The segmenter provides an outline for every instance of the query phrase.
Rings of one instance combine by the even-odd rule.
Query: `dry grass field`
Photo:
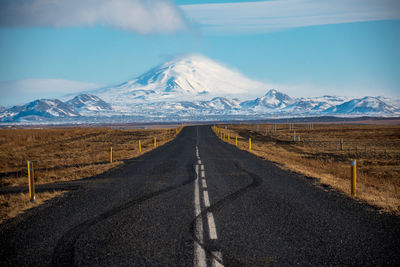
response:
[[[0,129],[0,187],[28,186],[27,173],[27,160],[34,163],[35,184],[43,184],[87,178],[104,172],[112,168],[123,164],[123,160],[139,156],[139,140],[141,141],[143,153],[154,149],[154,137],[157,137],[157,147],[172,140],[181,128],[141,130],[116,130],[105,128],[77,128],[51,129]],[[37,205],[61,193],[58,191],[38,194],[36,203],[31,204],[26,193],[0,195],[0,222],[8,218],[14,217],[22,211]],[[113,147],[113,164],[110,163],[110,147]]]
[[[230,143],[235,145],[235,137],[238,136],[238,147],[244,150],[248,150],[248,139],[252,138],[252,148],[251,152],[258,156],[274,162],[282,168],[303,174],[310,177],[318,178],[322,184],[326,184],[350,196],[350,163],[355,158],[357,162],[357,199],[361,200],[378,207],[387,212],[400,214],[400,126],[390,125],[354,125],[324,124],[260,124],[258,125],[217,125],[225,134],[225,141],[228,142],[228,133],[230,138]]]

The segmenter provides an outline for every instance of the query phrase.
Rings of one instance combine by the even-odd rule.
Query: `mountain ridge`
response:
[[[290,117],[339,115],[344,116],[400,116],[400,102],[389,98],[368,96],[359,98],[326,95],[319,97],[303,97],[295,98],[275,89],[266,90],[267,86],[259,82],[250,80],[243,75],[205,57],[200,55],[191,55],[187,57],[179,57],[166,62],[133,79],[115,86],[104,87],[99,89],[83,92],[63,102],[57,99],[41,99],[33,101],[25,105],[0,110],[0,121],[5,122],[58,120],[92,120],[101,121],[107,118],[119,118],[144,121],[149,120],[155,121],[186,120],[206,120],[211,117],[218,120],[226,118],[245,118],[249,119],[267,117]],[[250,97],[249,91],[253,92],[254,96]]]

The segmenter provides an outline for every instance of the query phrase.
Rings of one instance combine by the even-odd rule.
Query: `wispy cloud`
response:
[[[184,29],[186,26],[185,20],[180,11],[171,0],[167,0],[0,0],[0,26],[7,27],[62,27],[85,26],[103,25],[120,28],[125,30],[138,32],[142,34],[157,33],[166,33],[175,32]]]
[[[226,3],[218,4],[207,4],[185,5],[179,6],[188,18],[199,24],[201,28],[208,32],[219,33],[247,33],[266,32],[297,27],[331,24],[358,22],[379,20],[400,19],[400,1],[396,0],[285,0],[273,0],[262,2]]]
[[[0,105],[7,106],[22,104],[29,101],[40,98],[58,98],[69,94],[78,93],[87,90],[95,89],[101,87],[99,84],[75,81],[60,79],[21,79],[23,80],[7,81],[0,81]]]

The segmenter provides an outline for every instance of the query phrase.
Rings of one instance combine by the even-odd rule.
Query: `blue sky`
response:
[[[314,96],[328,94],[355,96],[374,95],[383,95],[396,98],[400,97],[400,10],[400,4],[390,0],[362,0],[347,0],[328,1],[308,0],[248,1],[159,1],[121,0],[124,8],[109,6],[95,10],[96,14],[86,18],[77,11],[91,6],[79,6],[91,1],[70,0],[69,5],[60,7],[63,16],[46,15],[57,13],[54,7],[43,6],[42,14],[26,16],[32,11],[26,8],[14,14],[6,8],[1,9],[0,16],[0,105],[8,106],[23,103],[40,97],[55,97],[99,86],[116,84],[135,77],[175,55],[191,53],[199,53],[218,61],[241,72],[250,78],[264,82],[294,96]],[[33,3],[38,0],[25,0]],[[1,5],[8,4],[6,0]]]

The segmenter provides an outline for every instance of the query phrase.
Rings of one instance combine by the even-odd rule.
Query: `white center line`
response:
[[[195,255],[194,260],[194,266],[205,267],[207,266],[206,261],[206,257],[205,252],[203,248],[199,243],[203,243],[203,227],[202,218],[200,217],[196,219],[196,227],[195,232],[196,238],[199,240],[194,242]],[[200,200],[198,178],[198,171],[199,167],[200,166],[196,165],[196,173],[197,177],[194,184],[194,195],[195,211],[195,215],[196,217],[200,215],[201,211],[200,204]]]
[[[217,235],[215,223],[213,215],[211,212],[207,212],[207,218],[209,229],[209,235],[210,239],[215,240],[217,239]]]
[[[197,239],[194,242],[194,266],[207,267],[207,257],[204,248],[199,244],[203,244],[204,237],[203,230],[203,223],[202,218],[200,215],[201,213],[199,184],[200,176],[201,178],[202,188],[207,190],[207,185],[205,177],[204,165],[202,165],[199,154],[198,148],[196,145],[196,154],[198,161],[198,165],[195,166],[196,176],[195,183],[194,198],[195,210],[196,222],[195,235]],[[208,211],[207,214],[207,222],[209,230],[209,239],[213,240],[217,240],[217,232],[214,218],[213,213]],[[210,251],[213,257],[212,262],[212,266],[219,267],[223,267],[222,253],[219,251]],[[210,208],[210,201],[208,191],[204,190],[203,193],[203,199],[205,208]]]
[[[206,208],[210,207],[210,203],[208,193],[208,191],[203,191],[204,204]]]
[[[203,188],[207,188],[206,180],[204,179],[202,179],[202,186]]]

